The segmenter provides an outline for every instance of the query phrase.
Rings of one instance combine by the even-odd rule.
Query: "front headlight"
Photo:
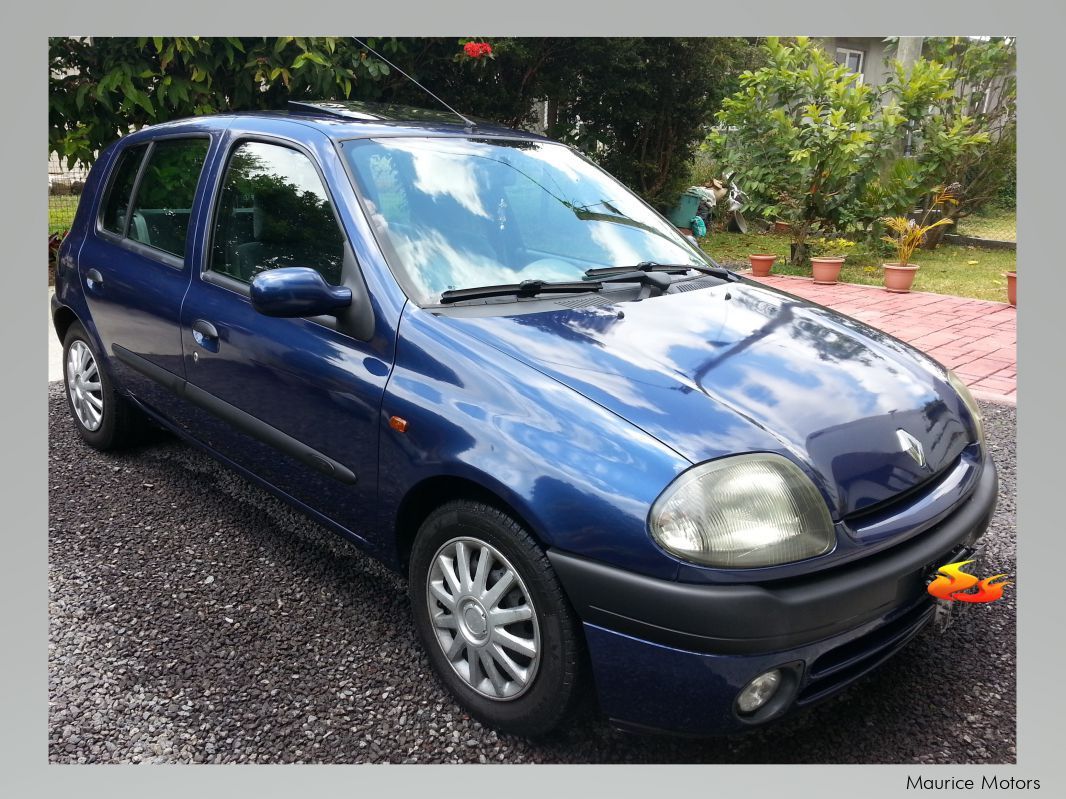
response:
[[[957,392],[969,411],[974,421],[977,442],[984,448],[984,442],[983,419],[981,410],[975,399],[964,382],[954,371],[949,369],[947,372],[947,379],[950,384]]]
[[[792,462],[778,454],[758,453],[724,458],[699,465],[681,474],[653,504],[649,523],[654,538],[663,548],[682,559],[721,568],[757,568],[788,563],[824,554],[832,548],[835,539],[833,525],[826,504],[810,479]]]

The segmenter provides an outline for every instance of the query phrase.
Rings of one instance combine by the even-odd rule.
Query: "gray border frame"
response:
[[[55,0],[48,4],[22,6],[0,57],[11,81],[4,138],[6,189],[2,197],[7,264],[3,320],[7,359],[4,494],[8,511],[2,581],[5,642],[2,686],[4,782],[12,796],[77,796],[304,795],[310,792],[395,794],[432,788],[445,766],[377,768],[355,766],[255,767],[76,767],[47,765],[47,482],[45,341],[39,337],[45,293],[39,261],[43,257],[45,185],[35,151],[41,156],[47,93],[46,36],[83,32],[132,35],[157,32],[178,34],[279,33],[359,30],[402,35],[762,35],[771,33],[934,34],[1010,33],[1019,37],[1021,256],[1030,266],[1021,291],[1020,350],[1025,420],[1019,427],[1020,471],[1019,526],[1024,530],[1014,590],[1019,591],[1019,662],[1018,765],[982,767],[844,766],[647,766],[626,768],[547,766],[504,776],[495,765],[479,779],[506,781],[513,797],[604,790],[626,797],[681,789],[703,796],[713,793],[888,796],[904,794],[906,775],[979,778],[982,774],[1039,779],[1042,789],[1062,792],[1064,760],[1059,753],[1062,708],[1058,662],[1062,631],[1059,576],[1066,561],[1057,502],[1058,453],[1064,452],[1061,413],[1062,358],[1052,324],[1062,316],[1053,280],[1061,271],[1055,239],[1062,227],[1056,201],[1066,183],[1061,152],[1064,118],[1060,64],[1066,5],[1046,2],[1027,4],[913,0],[845,6],[829,0],[765,0],[756,4],[684,6],[669,14],[647,6],[543,0],[534,4],[453,2],[366,7],[330,0],[299,8],[276,6],[270,22],[260,8],[252,19],[243,6],[191,0],[174,7],[86,4]],[[988,641],[988,652],[1011,642]],[[17,346],[30,330],[29,347]]]

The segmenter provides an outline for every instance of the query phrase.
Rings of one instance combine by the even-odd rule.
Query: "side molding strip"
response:
[[[137,371],[165,387],[179,396],[183,396],[186,382],[183,378],[163,368],[117,344],[112,344],[112,351],[116,358]]]
[[[358,481],[357,475],[342,464],[259,419],[192,384],[182,378],[117,344],[112,344],[112,352],[116,358],[135,370],[254,438],[343,483],[353,485]]]

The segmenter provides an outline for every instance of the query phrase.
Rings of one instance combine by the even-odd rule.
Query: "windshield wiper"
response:
[[[690,264],[663,264],[649,261],[645,261],[634,265],[599,268],[587,270],[584,274],[586,279],[600,279],[616,275],[640,272],[662,272],[670,274],[682,274],[687,271],[691,270],[732,280],[740,280],[739,276],[723,267],[716,265],[712,267]]]
[[[568,293],[598,291],[602,288],[602,282],[593,280],[584,280],[577,282],[548,282],[541,280],[527,280],[517,284],[507,284],[448,290],[441,294],[440,303],[447,304],[465,300],[487,298],[502,296],[530,297],[542,294]]]
[[[623,268],[613,269],[589,270],[584,278],[585,282],[594,281],[604,283],[639,282],[644,286],[658,290],[660,294],[669,289],[673,282],[667,274],[663,274],[663,270]]]

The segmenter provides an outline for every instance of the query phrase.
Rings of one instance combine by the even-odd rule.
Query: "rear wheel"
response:
[[[455,501],[436,509],[421,526],[411,556],[409,587],[415,624],[435,671],[465,709],[482,722],[504,731],[533,736],[549,732],[567,716],[577,698],[582,671],[581,642],[578,622],[543,552],[524,528],[502,511],[482,503]]]
[[[129,401],[117,393],[82,325],[76,321],[68,328],[64,341],[64,381],[69,409],[76,428],[82,439],[92,447],[102,450],[115,449],[135,443],[141,436],[145,428],[143,417]]]

